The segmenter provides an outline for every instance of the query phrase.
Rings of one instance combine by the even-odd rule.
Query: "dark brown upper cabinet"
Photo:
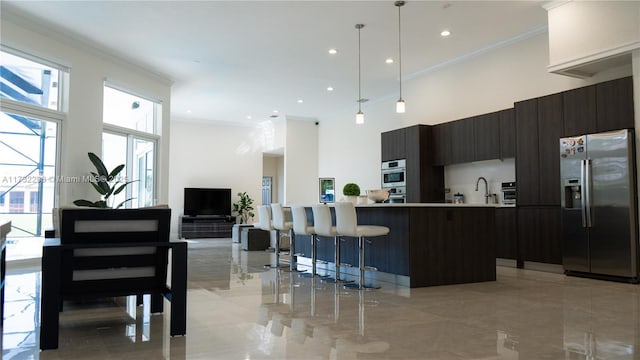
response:
[[[499,112],[494,112],[492,113],[476,116],[473,121],[474,127],[475,161],[480,161],[484,160],[497,159],[501,158],[500,151],[500,119]]]
[[[628,128],[634,128],[633,80],[631,76],[602,83],[596,84],[596,96],[597,128],[598,132]]]
[[[436,125],[433,128],[433,157],[434,165],[438,165],[440,166],[452,164],[452,148],[453,144],[452,137],[452,123],[449,122]]]
[[[634,128],[633,89],[632,77],[627,77],[567,91],[562,92],[564,125],[563,136],[573,136],[629,128]]]
[[[474,118],[468,118],[451,122],[451,135],[450,139],[451,145],[451,163],[454,164],[470,162],[474,161],[475,150],[474,127]]]
[[[399,129],[381,133],[381,161],[389,161],[401,159],[405,159],[407,155],[406,152],[406,137],[405,128]]]
[[[564,136],[574,136],[587,134],[597,132],[596,117],[596,86],[588,86],[582,88],[566,91],[562,93],[563,101],[564,131]]]
[[[516,156],[516,133],[515,112],[513,108],[506,109],[499,112],[500,126],[499,130],[500,152],[500,159],[513,158]]]

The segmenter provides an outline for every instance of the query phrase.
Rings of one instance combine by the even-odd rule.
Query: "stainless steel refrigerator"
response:
[[[632,130],[615,131],[564,138],[560,139],[560,167],[562,192],[563,266],[567,274],[627,278],[631,281],[638,281],[638,238],[637,234],[636,193],[634,136]]]

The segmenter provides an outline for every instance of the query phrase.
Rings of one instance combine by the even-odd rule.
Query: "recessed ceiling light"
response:
[[[246,118],[250,120],[251,118],[252,120],[252,116],[251,115],[247,115]]]
[[[334,48],[332,48],[328,50],[328,53],[332,55],[333,55],[337,54],[338,50]]]
[[[333,92],[334,88],[330,86],[328,88],[327,86],[327,91],[331,92],[332,90]]]
[[[190,114],[193,112],[190,110],[185,111],[189,114]]]
[[[387,58],[385,61],[386,64],[390,64],[394,63],[394,60],[391,58]]]
[[[303,101],[304,100],[300,99],[296,101],[299,103],[303,103]]]
[[[277,110],[273,110],[274,115],[275,114],[279,113],[279,111]]]
[[[439,34],[443,37],[446,37],[450,35],[452,33],[448,30],[444,30]]]

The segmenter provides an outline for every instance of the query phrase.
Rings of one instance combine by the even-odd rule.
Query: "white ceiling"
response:
[[[357,23],[366,24],[362,31],[362,97],[375,101],[398,98],[398,63],[386,65],[385,58],[398,59],[398,9],[392,1],[25,1],[2,0],[2,7],[22,14],[62,33],[101,48],[173,80],[171,108],[172,117],[188,120],[234,122],[260,122],[269,119],[275,109],[282,115],[324,119],[357,112]],[[408,1],[402,9],[402,61],[404,82],[442,65],[544,29],[548,21],[541,1]],[[445,28],[453,33],[445,39],[438,34]],[[338,55],[328,55],[328,48],[338,48]],[[332,93],[325,90],[329,86],[336,88]]]

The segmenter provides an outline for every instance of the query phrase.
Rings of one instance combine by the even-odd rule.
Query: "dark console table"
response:
[[[231,217],[201,216],[181,216],[179,224],[179,234],[180,238],[190,239],[193,238],[231,238],[233,225],[235,224],[235,218]]]

